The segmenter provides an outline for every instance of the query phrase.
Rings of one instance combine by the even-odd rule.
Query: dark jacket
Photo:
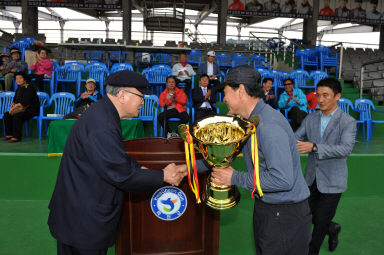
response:
[[[201,63],[199,67],[198,75],[200,76],[204,74],[208,74],[207,73],[208,66],[206,61],[205,63]],[[213,75],[216,75],[218,79],[221,75],[221,74],[219,66],[214,62],[213,63]]]
[[[108,97],[95,103],[76,121],[69,134],[59,169],[56,185],[49,206],[50,211],[48,222],[51,233],[57,240],[68,245],[84,249],[103,249],[111,246],[115,243],[118,233],[118,228],[124,200],[124,192],[138,192],[161,186],[163,182],[163,170],[142,170],[140,164],[124,153],[125,152],[119,115],[116,109]]]
[[[195,87],[192,91],[192,96],[193,106],[195,109],[199,109],[201,105],[205,100],[205,99],[202,88],[200,87],[196,88]],[[210,105],[212,109],[216,109],[215,108],[213,104],[217,101],[215,99],[215,95],[211,94],[210,98],[207,100]]]
[[[13,103],[18,104],[16,103],[21,103],[26,109],[25,111],[29,113],[33,116],[39,115],[39,111],[40,105],[36,90],[33,86],[29,85],[25,87],[18,86],[14,96]]]

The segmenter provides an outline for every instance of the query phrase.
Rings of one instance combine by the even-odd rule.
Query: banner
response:
[[[121,9],[122,1],[123,0],[28,0],[28,6],[39,7],[55,7],[78,8],[82,8],[103,9]]]
[[[364,24],[384,24],[384,0],[319,0],[319,20],[325,20],[345,22],[350,22]],[[301,18],[313,18],[313,0],[228,0],[228,15],[247,17],[256,16],[280,17]]]

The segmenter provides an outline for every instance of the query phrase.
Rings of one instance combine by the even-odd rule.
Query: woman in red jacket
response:
[[[159,103],[161,107],[165,107],[164,111],[159,114],[158,118],[160,125],[162,125],[164,132],[166,132],[170,135],[172,131],[167,124],[167,120],[171,118],[179,118],[180,120],[178,124],[183,124],[187,123],[189,119],[189,115],[187,114],[185,106],[187,102],[187,97],[183,90],[176,87],[176,81],[174,77],[168,76],[166,82],[167,88],[161,93],[159,99]]]

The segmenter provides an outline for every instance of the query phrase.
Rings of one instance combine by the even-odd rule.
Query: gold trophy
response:
[[[189,126],[184,124],[179,126],[179,133],[185,142],[186,158],[188,169],[188,177],[190,186],[196,197],[197,202],[200,202],[197,173],[194,152],[194,148],[198,150],[209,164],[217,168],[229,166],[235,159],[240,152],[242,147],[248,138],[252,135],[252,150],[255,152],[253,156],[255,168],[255,178],[254,178],[258,193],[262,196],[262,192],[260,186],[258,171],[257,142],[255,130],[258,123],[258,116],[256,116],[249,122],[241,119],[235,116],[225,116],[218,115],[203,118],[193,123],[191,131],[189,130]],[[221,210],[230,208],[236,205],[240,199],[240,194],[236,186],[230,186],[212,182],[209,175],[206,188],[203,194],[203,201],[210,207],[214,209]]]

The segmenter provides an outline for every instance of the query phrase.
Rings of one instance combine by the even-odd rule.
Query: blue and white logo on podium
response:
[[[159,189],[155,192],[151,199],[151,208],[154,214],[159,218],[163,220],[169,221],[174,220],[180,217],[185,211],[187,207],[187,199],[185,193],[180,189],[176,187],[171,186],[167,186]]]

